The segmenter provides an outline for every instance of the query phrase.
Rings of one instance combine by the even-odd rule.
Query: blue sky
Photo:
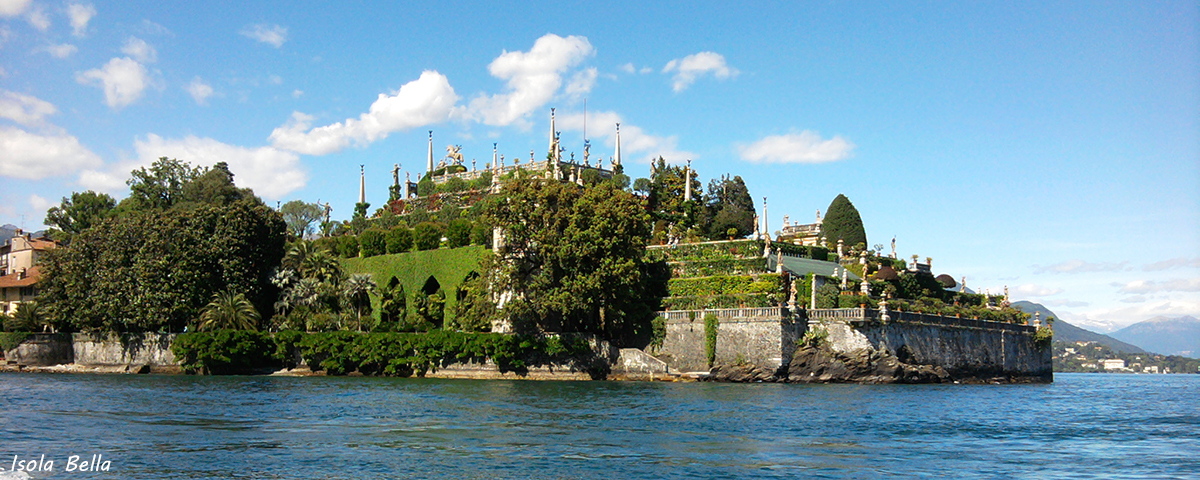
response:
[[[841,192],[861,211],[871,244],[888,244],[895,235],[900,256],[934,257],[934,271],[967,278],[968,286],[1045,304],[1071,321],[1102,331],[1158,315],[1200,315],[1200,11],[1195,2],[922,2],[916,3],[790,2],[741,5],[699,2],[502,4],[490,2],[385,6],[347,2],[115,2],[0,0],[0,222],[39,229],[47,208],[73,191],[92,189],[124,197],[127,172],[162,155],[205,165],[227,160],[240,186],[250,186],[267,201],[329,201],[337,218],[347,218],[357,197],[358,165],[366,165],[369,203],[384,203],[394,162],[416,177],[423,171],[429,129],[440,157],[447,144],[462,144],[465,158],[489,162],[493,141],[509,160],[547,149],[549,108],[556,107],[564,146],[582,156],[584,98],[593,155],[611,156],[614,124],[620,120],[626,168],[632,177],[648,176],[648,159],[661,154],[675,164],[691,158],[703,181],[727,173],[743,176],[759,206],[766,195],[772,231],[784,220],[809,222]]]

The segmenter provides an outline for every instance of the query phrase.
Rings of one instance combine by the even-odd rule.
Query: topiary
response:
[[[831,203],[822,222],[822,232],[831,243],[836,243],[838,239],[843,240],[844,245],[851,246],[861,244],[868,245],[864,227],[859,213],[850,201],[843,194],[839,194]]]

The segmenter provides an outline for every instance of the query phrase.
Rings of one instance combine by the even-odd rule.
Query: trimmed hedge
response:
[[[759,274],[761,275],[745,276],[719,275],[706,277],[684,278],[669,279],[668,287],[669,295],[673,297],[699,296],[760,293],[766,294],[783,292],[783,277],[778,274]]]
[[[297,349],[310,367],[334,375],[342,375],[357,371],[365,375],[399,376],[422,375],[451,363],[472,361],[481,363],[490,359],[504,372],[521,372],[532,366],[554,363],[565,363],[591,355],[591,347],[585,339],[569,337],[536,337],[492,333],[472,334],[441,330],[424,333],[367,333],[343,331],[311,334],[293,331],[280,332],[274,335],[256,331],[222,330],[181,334],[171,348],[187,373],[215,374],[248,373],[294,366],[292,355]]]
[[[717,242],[698,244],[685,244],[661,248],[647,249],[647,261],[653,261],[661,260],[682,262],[693,261],[702,261],[741,258],[761,256],[763,249],[763,242],[752,240],[737,240],[725,242]]]
[[[778,295],[759,293],[752,294],[722,295],[696,296],[670,297],[663,299],[662,306],[664,310],[690,310],[732,308],[756,308],[778,306]]]
[[[691,277],[721,275],[735,275],[769,273],[766,267],[766,260],[760,257],[752,258],[733,258],[704,261],[684,262],[673,262],[669,263],[675,277]]]

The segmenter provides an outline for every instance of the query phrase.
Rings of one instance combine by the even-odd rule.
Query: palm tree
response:
[[[227,329],[256,330],[260,316],[252,303],[247,300],[243,294],[239,293],[235,294],[230,290],[214,294],[212,301],[204,307],[199,318],[200,323],[198,329],[202,331],[207,330]]]
[[[34,332],[40,329],[44,331],[49,327],[44,312],[39,306],[37,302],[23,302],[18,304],[17,308],[12,317],[8,318],[4,325],[8,331]]]
[[[362,331],[362,326],[361,320],[364,312],[369,314],[371,309],[370,296],[377,288],[375,283],[368,274],[354,274],[343,283],[342,292],[345,304],[350,308],[354,310],[357,321],[357,330]]]

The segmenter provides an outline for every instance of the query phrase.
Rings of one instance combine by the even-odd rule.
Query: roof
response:
[[[27,275],[22,279],[18,273],[13,273],[8,275],[0,276],[0,288],[6,288],[27,287],[36,284],[40,278],[40,266],[35,266],[27,270]]]
[[[823,276],[830,277],[841,277],[841,271],[846,270],[836,263],[811,259],[787,256],[785,254],[782,258],[783,269],[794,275],[802,276],[812,273]],[[776,255],[770,255],[768,263],[768,269],[774,270],[776,267]],[[853,272],[847,270],[847,279],[857,281],[861,278]]]

